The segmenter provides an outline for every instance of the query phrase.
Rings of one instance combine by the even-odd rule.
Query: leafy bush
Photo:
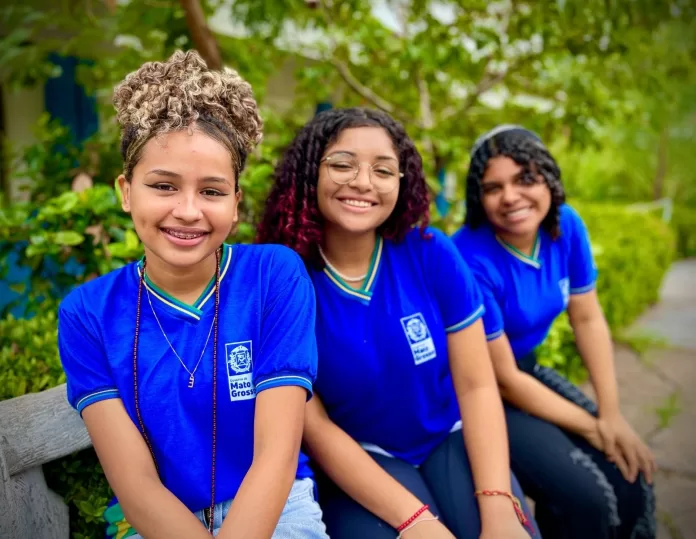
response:
[[[57,325],[55,308],[48,307],[40,315],[30,319],[16,319],[11,315],[0,321],[0,400],[28,393],[41,391],[64,382],[65,378],[57,352]]]
[[[676,234],[677,248],[677,253],[680,258],[692,257],[696,257],[696,208],[685,206],[675,206],[671,224]]]
[[[652,214],[630,212],[620,205],[572,203],[586,222],[591,238],[592,247],[599,273],[597,290],[609,327],[615,332],[629,325],[648,307],[657,301],[661,282],[675,256],[675,233],[669,226]],[[573,381],[580,382],[586,379],[586,372],[575,347],[573,333],[566,315],[562,315],[554,324],[549,335],[537,352],[541,363],[554,368]]]

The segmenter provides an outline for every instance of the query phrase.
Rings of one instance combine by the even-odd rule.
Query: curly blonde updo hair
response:
[[[238,177],[244,167],[248,153],[261,141],[263,124],[250,85],[233,70],[218,71],[210,70],[197,51],[177,51],[165,62],[147,62],[136,71],[130,74],[115,88],[113,100],[121,130],[121,152],[124,162],[124,176],[131,182],[133,170],[142,155],[143,146],[152,138],[165,133],[195,127],[224,145],[231,153],[236,176],[235,183],[238,188]]]

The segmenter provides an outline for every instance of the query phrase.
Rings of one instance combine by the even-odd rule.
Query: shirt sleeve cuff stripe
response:
[[[101,390],[84,396],[77,401],[75,405],[75,409],[81,414],[86,407],[99,401],[111,399],[120,397],[117,389],[107,389],[105,390]]]
[[[477,320],[484,314],[485,310],[484,306],[480,305],[473,313],[463,320],[458,323],[451,326],[445,328],[445,331],[448,333],[456,332],[467,327],[473,323]]]
[[[596,281],[591,283],[585,286],[576,288],[571,288],[570,291],[571,294],[582,294],[590,291],[594,289],[596,285]]]
[[[313,390],[311,381],[305,377],[297,375],[284,375],[268,378],[256,384],[255,388],[257,393],[270,388],[285,386],[299,386],[305,388],[311,396]]]
[[[496,339],[503,335],[505,329],[501,329],[492,333],[486,334],[486,337],[487,341],[491,341]]]

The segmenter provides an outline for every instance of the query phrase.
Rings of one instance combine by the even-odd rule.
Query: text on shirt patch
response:
[[[413,355],[415,364],[418,365],[433,359],[436,357],[436,353],[435,346],[424,318],[420,312],[415,314],[401,318],[400,321],[409,344]]]
[[[255,398],[255,389],[252,380],[252,368],[253,364],[252,355],[252,341],[239,341],[241,342],[227,343],[225,345],[226,363],[230,396],[231,401],[249,400]]]
[[[568,306],[569,301],[570,289],[569,278],[564,278],[559,280],[558,284],[562,294],[564,308]]]

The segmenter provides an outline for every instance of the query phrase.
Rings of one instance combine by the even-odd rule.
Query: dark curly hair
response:
[[[269,194],[263,217],[258,227],[256,242],[283,244],[293,249],[306,261],[318,267],[323,265],[316,246],[323,244],[323,219],[318,209],[317,190],[320,162],[327,147],[334,142],[345,129],[363,127],[381,127],[387,132],[393,143],[403,175],[395,208],[389,217],[378,229],[378,233],[388,240],[400,241],[414,225],[419,224],[422,232],[429,222],[429,196],[423,169],[421,156],[401,125],[388,115],[382,112],[363,108],[328,109],[317,115],[302,128],[286,150],[275,172],[274,183]]]
[[[541,225],[555,240],[560,234],[560,207],[565,201],[565,193],[562,185],[560,168],[548,150],[534,133],[518,126],[502,126],[493,130],[490,134],[482,136],[474,146],[466,179],[466,213],[465,224],[470,228],[475,229],[488,222],[481,199],[482,194],[481,185],[489,160],[499,156],[507,156],[523,168],[525,174],[533,175],[540,174],[551,192],[551,206]]]

